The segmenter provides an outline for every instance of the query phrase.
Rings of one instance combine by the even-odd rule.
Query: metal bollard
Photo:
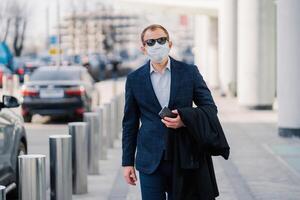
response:
[[[13,96],[17,96],[19,95],[18,91],[19,92],[20,83],[20,79],[18,75],[14,74],[12,78],[12,88],[13,92],[12,94]]]
[[[53,135],[49,137],[50,155],[50,176],[51,200],[72,200],[72,156],[71,135]]]
[[[117,139],[118,137],[117,132],[118,134],[117,118],[117,108],[116,97],[114,97],[111,101],[111,130],[113,138],[113,140]]]
[[[3,75],[2,78],[2,87],[3,93],[7,94],[8,92],[8,79],[7,75]]]
[[[105,103],[104,106],[104,129],[107,139],[107,144],[109,148],[113,148],[113,141],[114,143],[113,138],[114,140],[113,135],[112,129],[111,114],[111,104],[109,103]]]
[[[119,130],[120,128],[119,133],[123,132],[122,131],[122,122],[124,113],[125,95],[126,94],[122,93],[119,98],[119,110],[118,108],[119,112]]]
[[[99,146],[100,150],[100,159],[103,160],[107,159],[107,139],[106,135],[104,135],[103,119],[104,113],[103,115],[104,110],[103,107],[98,107],[97,106],[96,111],[99,115],[99,142],[100,148]]]
[[[112,84],[113,97],[116,96],[117,92],[117,78],[114,78]]]
[[[116,123],[115,121],[116,127],[116,139],[119,139],[120,137],[120,130],[119,125],[120,127],[119,118],[120,120],[119,111],[119,96],[115,98],[115,109],[116,107],[115,112]]]
[[[83,122],[73,122],[68,124],[69,129],[69,133],[72,137],[72,155],[73,179],[72,183],[73,189],[73,194],[84,194],[88,192],[88,188],[87,179],[88,170],[87,165],[88,167],[87,159],[88,155],[87,151],[88,145],[88,136],[87,123]]]
[[[46,157],[45,155],[22,155],[18,157],[19,167],[19,182],[20,200],[42,200],[47,199],[46,196]]]
[[[102,99],[100,98],[102,98],[100,90],[97,90],[98,98],[98,105],[101,105],[102,101]]]
[[[27,74],[25,74],[24,77],[24,83],[28,83],[26,82],[30,81],[30,76]]]
[[[0,186],[0,200],[6,200],[6,187],[1,185]]]
[[[121,114],[123,120],[124,113],[125,101],[125,93],[123,93],[121,97],[121,109],[122,107]]]
[[[84,113],[84,121],[87,122],[88,126],[88,170],[89,174],[94,175],[100,174],[99,173],[99,160],[100,156],[99,149],[99,117],[98,113],[92,112],[87,112],[89,113]]]
[[[7,76],[4,74],[2,77],[2,90],[5,91],[7,90]]]
[[[121,131],[121,116],[122,118],[120,110],[121,108],[121,95],[119,94],[117,98],[117,116],[118,130],[118,135]],[[118,136],[119,138],[119,135]]]

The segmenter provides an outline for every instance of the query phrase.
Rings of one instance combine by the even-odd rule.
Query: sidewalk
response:
[[[218,199],[227,200],[298,200],[300,196],[300,138],[282,138],[278,136],[276,123],[277,119],[277,111],[252,111],[242,107],[237,106],[236,99],[224,98],[214,95],[215,100],[219,110],[219,115],[226,135],[231,148],[231,152],[230,159],[226,161],[220,157],[214,157],[214,163],[220,194]],[[94,199],[125,200],[136,200],[141,199],[139,186],[127,186],[124,181],[120,165],[121,161],[121,143],[119,139],[115,144],[115,148],[109,150],[109,159],[105,161],[100,161],[101,176],[89,176],[89,193],[86,195],[75,195],[74,199],[90,200]]]
[[[88,176],[88,193],[83,195],[73,195],[73,199],[76,200],[97,200],[120,199],[125,199],[126,196],[122,197],[123,196],[119,196],[116,198],[115,194],[113,199],[109,197],[113,195],[113,191],[116,186],[116,185],[115,181],[119,179],[120,179],[121,175],[119,174],[121,161],[120,163],[121,149],[121,144],[120,140],[119,140],[115,142],[115,146],[113,149],[109,149],[108,152],[108,159],[106,160],[102,160],[99,162],[100,168],[100,175],[98,175]],[[124,190],[124,193],[128,191]],[[120,194],[122,195],[126,195],[126,194]]]
[[[277,119],[277,111],[253,111],[237,106],[236,99],[224,98],[214,95],[219,111],[219,116],[229,143],[231,147],[231,152],[230,159],[227,161],[220,157],[214,157],[214,165],[220,193],[219,199],[224,200],[252,200],[256,199],[265,200],[298,200],[300,196],[300,139],[296,138],[282,138],[278,136],[276,123]],[[139,190],[131,186],[126,200],[132,200],[139,199]]]

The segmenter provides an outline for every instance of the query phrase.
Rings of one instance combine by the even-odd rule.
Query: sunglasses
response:
[[[163,45],[167,42],[165,41],[168,41],[168,38],[166,37],[160,37],[162,38],[154,39],[149,39],[144,42],[144,46],[146,44],[148,46],[154,46],[157,41],[159,43],[157,44]]]

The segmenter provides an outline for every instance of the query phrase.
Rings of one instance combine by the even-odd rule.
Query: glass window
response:
[[[65,81],[76,80],[80,80],[80,78],[81,70],[62,69],[49,69],[51,70],[42,69],[40,70],[38,69],[31,75],[30,80],[35,81],[41,81],[58,80]]]

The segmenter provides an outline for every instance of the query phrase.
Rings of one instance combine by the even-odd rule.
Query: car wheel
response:
[[[30,123],[32,119],[32,115],[24,115],[23,118],[24,118],[24,122],[26,122]]]
[[[18,164],[18,156],[27,154],[27,152],[25,144],[22,141],[19,146],[17,157],[16,170],[16,188],[11,191],[7,194],[7,199],[12,200],[18,200],[19,198],[19,177],[18,170],[19,172],[18,167],[19,167]]]

